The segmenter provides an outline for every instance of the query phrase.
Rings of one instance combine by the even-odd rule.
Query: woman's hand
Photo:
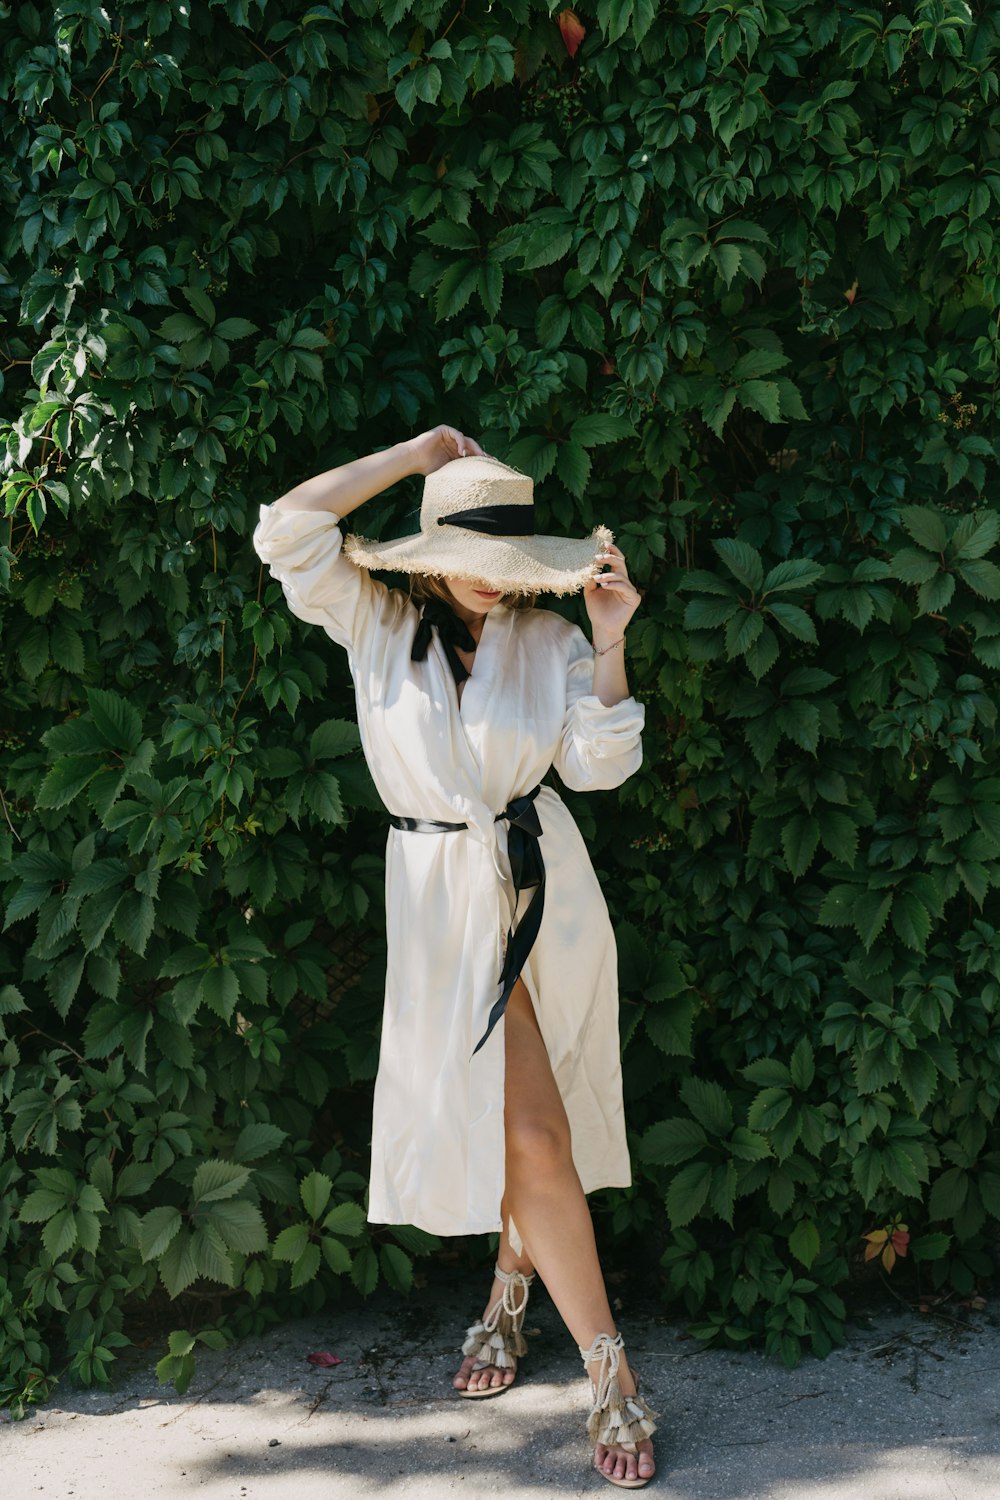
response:
[[[605,551],[597,555],[596,565],[608,564],[611,571],[600,573],[584,586],[584,603],[592,625],[593,643],[598,647],[609,645],[624,636],[626,628],[641,601],[640,596],[628,577],[624,555],[616,545],[609,543]]]
[[[484,456],[484,451],[478,443],[455,428],[442,424],[411,440],[416,471],[426,476],[436,471],[452,460],[469,455]]]

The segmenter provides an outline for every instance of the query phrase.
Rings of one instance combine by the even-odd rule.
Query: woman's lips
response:
[[[500,597],[500,591],[486,591],[476,589],[478,590],[474,590],[478,597],[494,599]]]

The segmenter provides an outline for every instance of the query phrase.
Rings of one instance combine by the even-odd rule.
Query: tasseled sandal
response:
[[[516,1369],[516,1359],[527,1354],[527,1344],[521,1331],[531,1283],[535,1273],[505,1272],[497,1265],[494,1273],[504,1284],[503,1294],[483,1319],[469,1327],[461,1351],[466,1355],[474,1355],[477,1361],[469,1371],[470,1375],[488,1366]],[[514,1382],[510,1381],[496,1386],[458,1390],[459,1396],[471,1398],[495,1396],[509,1389]]]
[[[656,1415],[638,1393],[639,1379],[635,1371],[636,1394],[625,1396],[620,1387],[618,1373],[623,1342],[621,1332],[613,1337],[603,1332],[597,1336],[588,1350],[578,1345],[585,1367],[596,1360],[601,1359],[599,1378],[596,1384],[590,1380],[594,1406],[588,1418],[587,1431],[591,1443],[609,1446],[617,1444],[627,1451],[638,1453],[637,1444],[657,1431],[654,1419]],[[626,1488],[641,1488],[649,1482],[648,1478],[618,1478],[604,1472],[595,1462],[596,1471],[613,1485]]]

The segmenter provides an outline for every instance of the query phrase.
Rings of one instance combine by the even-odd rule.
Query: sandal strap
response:
[[[535,1278],[535,1273],[505,1272],[497,1265],[494,1272],[503,1284],[503,1294],[489,1310],[485,1317],[469,1327],[462,1347],[465,1354],[475,1355],[478,1367],[494,1365],[500,1368],[513,1368],[517,1358],[527,1354],[527,1345],[521,1330],[531,1284]]]
[[[588,1349],[578,1345],[585,1367],[600,1359],[600,1364],[597,1381],[591,1380],[593,1403],[587,1426],[588,1435],[594,1444],[619,1444],[625,1448],[632,1448],[656,1431],[655,1414],[638,1392],[627,1396],[621,1389],[618,1377],[624,1340],[620,1332],[614,1336],[604,1333],[598,1334]]]
[[[495,1276],[505,1285],[501,1299],[493,1308],[485,1321],[486,1327],[496,1326],[496,1319],[501,1309],[515,1322],[515,1326],[519,1327],[527,1305],[530,1287],[535,1278],[535,1272],[525,1274],[517,1270],[506,1272],[497,1264],[495,1268]]]

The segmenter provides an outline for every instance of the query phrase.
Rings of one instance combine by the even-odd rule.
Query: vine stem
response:
[[[255,641],[253,648],[253,652],[250,672],[247,680],[233,708],[233,714],[234,718],[254,678],[258,661],[258,649]],[[256,598],[256,602],[260,604],[263,578],[263,564],[259,566]]]
[[[930,1314],[943,1320],[953,1325],[974,1331],[976,1326],[966,1321],[938,1311],[930,1304],[925,1304]],[[913,1304],[895,1290],[884,1273],[880,1270],[879,1278],[885,1289],[909,1311],[913,1312]]]
[[[39,1028],[34,1029],[25,1034],[22,1040],[27,1040],[36,1035],[42,1037],[58,1046],[66,1049],[81,1065],[85,1065],[85,1058],[64,1040],[59,1039],[52,1036]]]
[[[21,835],[15,827],[11,819],[2,786],[0,788],[0,808],[2,808],[3,815],[9,829],[14,836],[18,841],[22,841]]]
[[[124,34],[123,29],[119,31],[114,58],[98,80],[92,92],[87,98],[87,102],[91,107],[91,116],[93,120],[93,102],[97,94],[116,69],[123,45]],[[122,29],[125,21],[121,21]]]

